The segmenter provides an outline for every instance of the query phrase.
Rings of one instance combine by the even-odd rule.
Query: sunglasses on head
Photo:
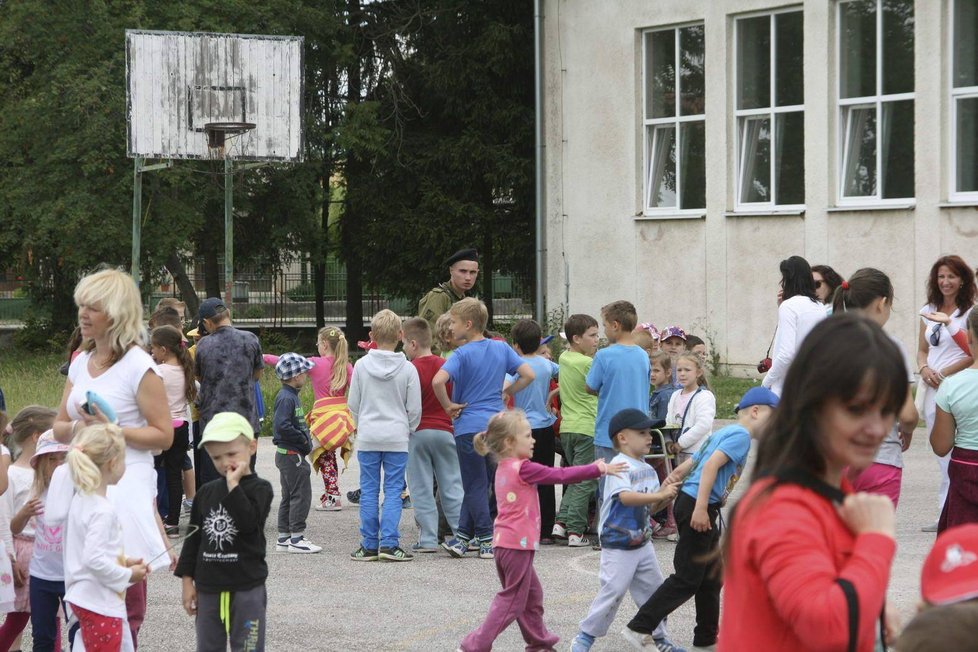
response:
[[[929,341],[932,346],[938,346],[941,340],[941,324],[938,323],[933,326],[930,333],[929,337]]]

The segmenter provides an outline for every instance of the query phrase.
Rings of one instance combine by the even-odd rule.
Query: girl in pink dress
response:
[[[537,484],[571,484],[597,478],[604,474],[617,475],[628,467],[625,463],[609,464],[600,459],[589,465],[566,467],[548,467],[531,461],[534,444],[529,423],[521,410],[496,413],[490,420],[486,431],[475,436],[473,445],[482,456],[492,452],[499,458],[495,478],[495,492],[498,508],[493,539],[494,559],[503,589],[493,598],[485,621],[461,641],[460,648],[463,652],[489,652],[495,640],[514,620],[518,622],[529,650],[551,650],[560,638],[548,630],[543,621],[543,600],[542,587],[533,567],[534,552],[539,549],[541,521]]]

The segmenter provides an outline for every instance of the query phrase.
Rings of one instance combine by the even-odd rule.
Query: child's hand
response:
[[[682,449],[677,442],[669,442],[665,445],[668,452],[674,455],[677,455],[682,452]]]
[[[675,499],[678,494],[680,485],[677,483],[670,483],[672,484],[663,485],[656,494],[659,499],[660,504],[670,502]]]
[[[711,525],[707,508],[696,506],[693,511],[690,522],[690,526],[697,532],[706,532],[711,529]]]
[[[13,565],[12,567],[15,587],[19,588],[24,586],[27,582],[28,578],[28,573],[26,568],[22,568],[16,563],[16,559],[12,559]]]
[[[675,469],[664,479],[661,485],[664,488],[671,485],[677,485],[681,484],[684,479],[683,475],[677,472],[679,469]]]
[[[183,580],[182,603],[185,610],[191,617],[197,614],[197,593],[192,578],[184,577]]]
[[[467,404],[450,403],[448,407],[444,409],[448,415],[453,419],[457,419],[462,411],[467,405]]]
[[[624,462],[621,462],[610,464],[599,458],[595,463],[603,475],[610,475],[618,477],[628,469],[628,464]]]
[[[241,479],[250,469],[248,462],[235,462],[227,469],[226,478],[229,491],[237,487]]]
[[[132,573],[130,581],[133,584],[143,581],[150,572],[150,570],[148,566],[140,561],[140,562],[130,566]]]
[[[44,511],[44,506],[43,501],[39,498],[32,498],[21,508],[20,512],[24,517],[29,518],[33,516],[42,515]]]

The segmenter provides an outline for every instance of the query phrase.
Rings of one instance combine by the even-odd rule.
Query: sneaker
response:
[[[663,526],[653,531],[652,536],[653,539],[668,539],[669,536],[678,534],[678,529],[674,526]]]
[[[459,558],[463,557],[468,549],[468,541],[458,539],[454,537],[442,543],[441,547],[449,553],[452,557]]]
[[[479,559],[494,559],[493,548],[491,541],[480,542],[479,551]]]
[[[583,632],[579,632],[572,641],[570,649],[570,652],[589,652],[591,649],[595,641],[594,637]]]
[[[402,509],[408,510],[413,509],[413,505],[410,496],[407,496],[402,499]]]
[[[922,532],[933,533],[937,532],[938,528],[938,523],[934,522],[923,527],[921,529]]]
[[[591,541],[587,538],[580,534],[570,533],[568,537],[568,547],[586,547],[591,545]]]
[[[303,554],[312,554],[321,552],[322,548],[314,544],[303,536],[297,540],[293,539],[289,539],[288,550],[289,553]]]
[[[474,538],[468,541],[468,551],[480,551],[480,543],[478,539]]]
[[[685,648],[682,648],[673,644],[668,638],[662,637],[664,638],[653,639],[654,643],[654,648],[660,652],[686,652]]]
[[[566,528],[563,524],[559,522],[555,522],[552,532],[552,537],[556,539],[564,539],[568,538]]]
[[[591,547],[592,551],[599,551],[603,548],[601,548],[600,540],[595,540]]]
[[[355,504],[359,504],[360,501],[361,489],[351,491],[347,492],[347,498],[350,503]]]
[[[359,548],[350,555],[352,560],[357,561],[378,561],[378,550],[368,550],[361,545]]]
[[[678,532],[679,531],[666,535],[666,540],[670,542],[678,542],[680,537]]]
[[[380,548],[378,556],[379,556],[380,560],[396,562],[409,561],[413,560],[414,556],[408,553],[398,546],[391,548]]]
[[[623,637],[634,649],[643,650],[653,650],[657,649],[655,640],[651,634],[646,634],[634,631],[627,627],[622,632]]]
[[[180,534],[179,530],[179,526],[170,525],[166,525],[164,529],[166,534],[169,539],[175,539],[179,538]]]
[[[437,553],[440,549],[436,547],[430,547],[424,546],[420,543],[416,543],[412,545],[412,551],[415,553]]]
[[[341,511],[342,507],[340,499],[337,497],[329,494],[321,503],[317,503],[313,508],[317,511]]]
[[[278,539],[276,545],[276,552],[288,552],[289,546],[289,538],[287,537],[283,539]]]

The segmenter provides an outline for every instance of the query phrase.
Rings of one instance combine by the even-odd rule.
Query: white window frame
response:
[[[978,86],[954,87],[954,73],[955,61],[953,45],[957,38],[957,27],[954,20],[956,5],[959,0],[951,0],[948,16],[951,48],[948,58],[948,65],[950,120],[950,153],[948,198],[950,202],[971,203],[978,203],[978,191],[958,191],[958,155],[959,139],[957,129],[959,100],[978,99]]]
[[[705,107],[706,81],[704,77],[704,113],[693,115],[682,115],[680,108],[681,98],[681,78],[679,73],[680,51],[680,30],[690,27],[705,26],[703,20],[672,26],[646,29],[641,32],[642,42],[642,109],[643,175],[642,215],[646,217],[672,218],[679,217],[699,218],[706,214],[706,207],[692,208],[681,208],[682,187],[681,166],[681,128],[683,123],[703,122],[705,131]],[[668,31],[674,32],[675,92],[675,116],[663,118],[649,118],[646,114],[648,105],[649,71],[647,67],[649,57],[647,51],[650,34]],[[662,125],[673,126],[675,130],[674,143],[676,154],[676,205],[669,207],[654,207],[650,205],[652,186],[650,176],[654,166],[650,159],[655,149],[650,143],[649,132]],[[706,46],[704,42],[704,60],[706,55]]]
[[[803,8],[795,6],[773,11],[756,12],[738,16],[735,20],[733,74],[735,129],[735,212],[753,212],[767,210],[796,212],[805,210],[805,203],[797,204],[779,204],[775,201],[765,202],[744,202],[741,197],[744,165],[743,136],[747,121],[743,118],[756,117],[769,117],[771,130],[770,151],[771,160],[769,185],[773,199],[777,198],[777,191],[775,187],[776,159],[776,115],[782,113],[791,113],[800,112],[804,115],[805,104],[776,107],[776,64],[777,38],[775,26],[775,16],[790,13],[803,13]],[[741,20],[755,18],[769,15],[770,43],[770,63],[769,96],[770,106],[751,109],[738,109],[739,98],[738,51]]]
[[[892,94],[882,94],[883,72],[882,44],[883,40],[883,0],[870,0],[876,3],[876,10],[875,95],[850,98],[842,98],[842,52],[841,15],[844,5],[853,2],[865,2],[869,0],[839,0],[836,11],[836,96],[838,105],[837,120],[838,127],[837,160],[839,165],[837,176],[837,206],[905,206],[916,201],[914,195],[897,198],[883,198],[880,191],[883,183],[882,146],[879,127],[882,119],[882,108],[885,103],[907,100],[915,101],[915,92]],[[848,197],[844,195],[846,181],[845,177],[849,154],[847,147],[849,128],[846,111],[851,108],[876,108],[876,192],[875,196],[859,197]]]

